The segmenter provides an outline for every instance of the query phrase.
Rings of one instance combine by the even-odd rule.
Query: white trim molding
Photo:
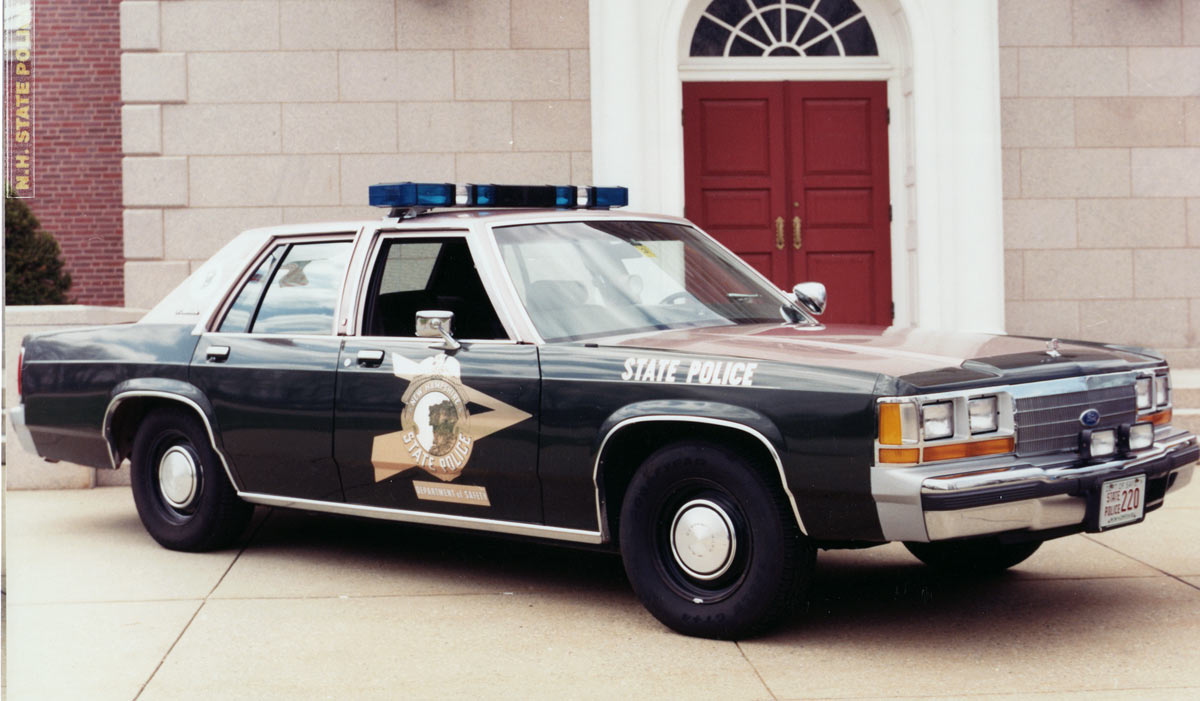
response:
[[[878,57],[688,57],[691,34],[709,0],[591,0],[589,12],[593,160],[594,180],[628,185],[632,208],[674,215],[683,215],[684,190],[681,82],[689,80],[874,80],[888,83],[890,189],[893,208],[892,236],[893,298],[896,304],[896,324],[956,330],[1003,331],[1004,297],[997,0],[964,3],[953,0],[857,0],[871,25],[880,52]]]

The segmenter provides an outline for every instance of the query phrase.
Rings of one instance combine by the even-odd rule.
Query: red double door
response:
[[[800,281],[824,282],[830,299],[823,322],[889,325],[892,321],[890,221],[888,186],[886,83],[855,82],[689,82],[683,84],[684,112],[686,215],[786,291]]]

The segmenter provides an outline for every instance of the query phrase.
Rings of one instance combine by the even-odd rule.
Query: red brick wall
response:
[[[123,305],[123,251],[121,153],[119,0],[34,0],[34,47],[33,58],[34,100],[34,198],[28,202],[45,229],[54,234],[62,247],[64,261],[74,280],[69,295],[77,303],[97,305]]]

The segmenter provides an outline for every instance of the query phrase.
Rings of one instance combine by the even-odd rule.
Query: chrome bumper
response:
[[[12,434],[16,436],[18,442],[23,450],[37,456],[37,452],[30,432],[25,422],[24,405],[19,405],[7,411],[12,429]]]
[[[1103,481],[1135,474],[1147,474],[1147,513],[1161,505],[1166,494],[1180,489],[1190,482],[1200,450],[1196,437],[1185,431],[1161,439],[1153,448],[1135,456],[1082,466],[1061,456],[1045,458],[1039,465],[1013,459],[978,461],[968,467],[960,463],[933,469],[872,469],[872,484],[885,537],[889,540],[930,541],[1024,531],[1045,531],[1046,537],[1087,530],[1089,496]]]

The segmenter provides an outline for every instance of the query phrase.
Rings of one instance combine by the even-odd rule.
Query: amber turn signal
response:
[[[1168,424],[1171,422],[1173,413],[1172,409],[1167,409],[1162,411],[1142,417],[1142,421],[1148,421],[1156,426]]]
[[[900,404],[894,403],[879,404],[879,443],[887,445],[902,445],[902,425]]]
[[[924,448],[923,461],[932,461],[952,459],[958,459],[1013,452],[1015,444],[1013,437],[1004,437],[990,440],[934,446]]]
[[[890,448],[881,448],[879,451],[879,462],[889,464],[902,464],[915,463],[919,462],[920,452],[919,448],[904,448],[900,449]]]

